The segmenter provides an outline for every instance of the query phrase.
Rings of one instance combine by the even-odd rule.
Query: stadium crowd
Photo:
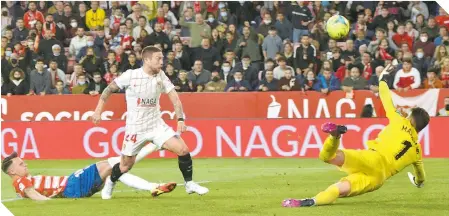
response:
[[[284,91],[318,91],[325,94],[337,90],[347,91],[367,89],[378,92],[378,75],[388,63],[398,62],[394,76],[389,81],[390,88],[402,91],[419,88],[449,88],[449,15],[435,2],[394,2],[286,1],[260,2],[240,1],[234,2],[200,1],[99,1],[72,2],[68,1],[38,2],[26,2],[2,1],[1,28],[2,35],[1,46],[2,95],[101,94],[106,85],[126,70],[139,68],[142,64],[140,51],[149,44],[164,50],[164,70],[179,92]],[[351,31],[346,39],[337,41],[328,37],[325,27],[327,19],[336,14],[343,15],[351,22]]]

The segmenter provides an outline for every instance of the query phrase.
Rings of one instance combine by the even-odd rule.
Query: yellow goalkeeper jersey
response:
[[[379,134],[375,142],[370,142],[369,147],[375,150],[385,157],[387,164],[387,173],[388,177],[394,175],[409,165],[413,164],[415,169],[415,173],[418,181],[424,181],[425,175],[422,160],[422,152],[420,144],[418,142],[418,135],[415,129],[411,124],[410,120],[401,116],[401,115],[397,113],[392,101],[389,88],[385,82],[381,81],[379,85],[379,94],[388,119],[389,119],[389,123]]]

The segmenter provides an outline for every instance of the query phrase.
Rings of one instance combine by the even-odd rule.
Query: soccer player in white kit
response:
[[[103,199],[110,199],[116,182],[122,175],[130,170],[135,162],[136,156],[145,145],[151,142],[158,149],[164,149],[172,152],[178,155],[179,168],[184,178],[186,191],[188,194],[195,193],[201,195],[206,194],[209,190],[192,181],[193,170],[191,157],[187,146],[181,137],[176,134],[172,128],[167,125],[161,117],[159,101],[161,93],[166,93],[173,104],[178,121],[177,130],[182,133],[186,131],[186,126],[184,122],[184,115],[182,105],[174,86],[165,74],[161,69],[163,65],[163,55],[161,50],[152,46],[143,49],[142,53],[143,65],[141,68],[126,71],[112,82],[108,86],[103,92],[101,96],[92,119],[95,124],[99,124],[104,106],[111,94],[121,89],[126,89],[127,114],[125,136],[121,152],[122,154],[120,163],[115,164],[112,170],[111,176],[106,180],[102,195]]]

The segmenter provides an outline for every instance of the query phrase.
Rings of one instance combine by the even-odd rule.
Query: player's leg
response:
[[[162,184],[152,183],[145,180],[139,177],[129,173],[125,173],[120,177],[119,181],[130,187],[141,190],[151,191],[153,196],[158,196],[164,193],[168,193],[172,191],[176,188],[176,183],[170,182],[172,183]],[[105,181],[112,171],[112,167],[116,164],[111,165],[109,160],[105,160],[97,163],[97,168],[99,173],[102,180]]]
[[[122,156],[120,162],[112,166],[111,174],[110,177],[107,177],[102,191],[102,199],[112,199],[112,193],[116,183],[124,173],[126,173],[131,169],[135,162],[136,156],[142,148],[147,142],[147,139],[145,135],[136,135],[136,142],[129,140],[125,140],[122,146]]]
[[[185,183],[186,192],[190,194],[192,193],[196,193],[201,195],[206,194],[209,190],[206,188],[199,185],[193,181],[193,164],[189,149],[182,138],[175,133],[172,128],[164,124],[157,130],[153,140],[153,142],[155,145],[174,153],[178,155],[178,162],[179,168],[183,176]]]
[[[331,123],[326,123],[322,125],[322,131],[330,134],[330,135],[325,141],[322,150],[320,151],[319,158],[324,162],[338,166],[342,166],[344,164],[344,160],[345,160],[343,152],[339,151],[338,148],[340,143],[340,139],[342,134],[346,133],[347,129],[345,126],[338,125]]]

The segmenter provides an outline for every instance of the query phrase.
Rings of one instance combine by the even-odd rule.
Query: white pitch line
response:
[[[142,190],[132,189],[130,190],[120,190],[114,191],[114,193],[118,193],[135,192],[143,192],[147,190]],[[9,198],[11,199],[7,199],[1,200],[1,203],[8,202],[12,202],[20,200],[25,200],[22,198]],[[211,183],[213,181],[198,181],[200,182],[195,182],[201,184]],[[177,186],[183,186],[186,184],[184,183],[180,183],[182,184],[177,184]],[[100,193],[97,193],[92,196],[100,195]],[[69,199],[71,198],[67,198],[65,199]],[[62,199],[64,199],[63,197]]]

